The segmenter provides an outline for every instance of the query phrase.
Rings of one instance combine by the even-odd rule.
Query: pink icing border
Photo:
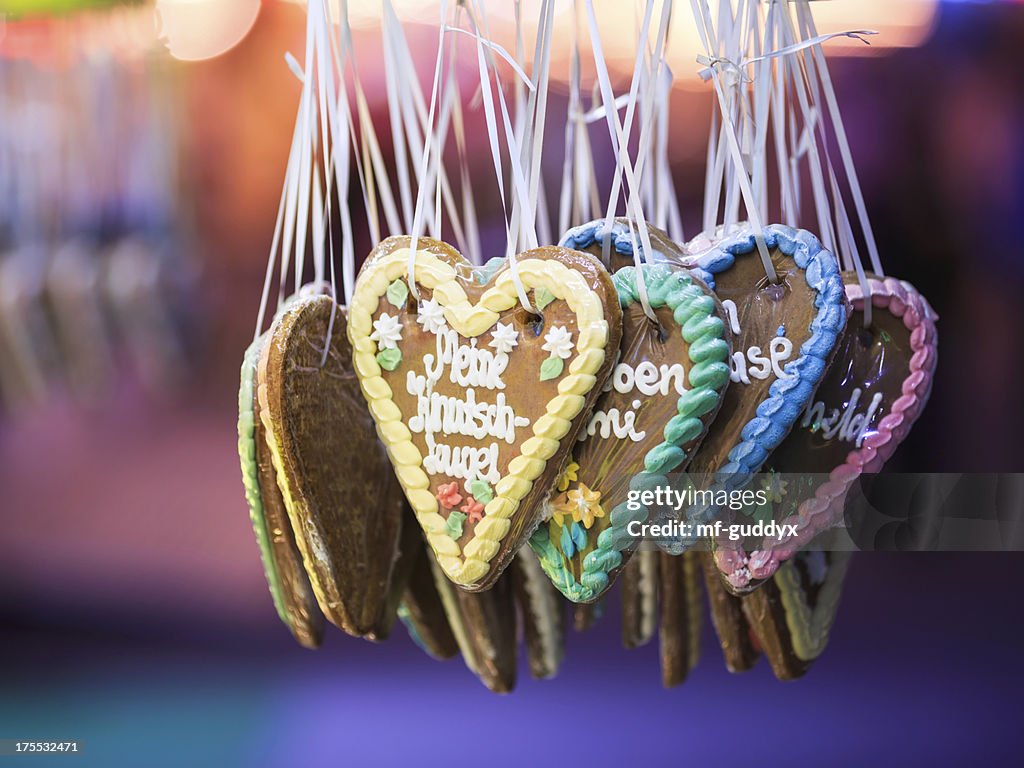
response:
[[[815,497],[804,502],[797,511],[797,534],[779,543],[770,542],[766,549],[753,551],[748,558],[742,549],[726,548],[715,551],[715,562],[728,584],[736,590],[746,590],[752,581],[770,578],[783,562],[793,557],[799,549],[824,530],[837,524],[842,514],[846,495],[852,484],[861,474],[879,471],[907,435],[922,411],[929,397],[937,360],[937,334],[935,324],[937,316],[924,297],[909,283],[892,278],[869,278],[867,282],[873,307],[887,310],[894,316],[902,319],[911,333],[910,375],[903,382],[900,397],[893,403],[889,413],[880,421],[877,433],[867,438],[861,448],[850,452],[845,462],[830,473],[830,480],[817,489]],[[846,293],[854,309],[863,309],[864,295],[860,284],[847,284]]]

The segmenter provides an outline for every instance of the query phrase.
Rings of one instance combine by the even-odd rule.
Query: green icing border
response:
[[[260,336],[245,351],[241,368],[239,393],[238,448],[243,483],[251,521],[259,548],[265,575],[274,606],[282,622],[291,627],[285,608],[280,579],[272,556],[270,534],[266,524],[257,468],[254,414],[254,380],[259,357],[266,336]]]
[[[676,469],[689,458],[681,446],[701,434],[704,428],[701,418],[717,408],[729,378],[728,358],[730,351],[723,322],[717,313],[714,297],[701,289],[688,272],[662,264],[641,265],[651,308],[666,307],[671,309],[685,341],[689,344],[688,353],[692,366],[688,373],[689,390],[677,400],[677,413],[664,427],[664,441],[649,450],[645,456],[643,471],[633,476],[630,483],[631,490],[641,490],[667,483],[665,475]],[[636,541],[627,531],[630,522],[647,520],[647,507],[631,512],[624,502],[612,509],[609,515],[610,526],[599,534],[596,548],[584,558],[580,581],[576,580],[557,546],[552,543],[547,522],[542,523],[529,542],[550,580],[563,595],[573,602],[591,602],[610,587],[609,573],[622,564],[622,552]],[[636,281],[636,267],[626,267],[615,273],[613,279],[623,311],[640,300]]]

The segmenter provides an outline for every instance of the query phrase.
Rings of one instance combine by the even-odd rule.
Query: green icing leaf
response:
[[[404,281],[399,279],[392,282],[388,287],[386,294],[387,301],[397,307],[403,307],[408,299],[409,291]]]
[[[480,503],[485,505],[491,501],[494,497],[493,491],[488,483],[484,480],[478,478],[470,483],[470,491],[473,497]]]
[[[543,381],[554,379],[562,374],[564,367],[564,361],[558,357],[553,356],[548,358],[541,364],[540,371],[540,380]]]
[[[542,310],[552,302],[555,300],[555,297],[547,287],[542,287],[534,291],[534,299],[537,309]]]
[[[396,348],[383,350],[376,355],[376,360],[382,369],[389,371],[394,371],[400,364],[402,360],[402,354],[400,349]]]
[[[453,511],[448,517],[445,525],[446,533],[454,540],[459,539],[463,533],[463,525],[467,517],[464,513]]]

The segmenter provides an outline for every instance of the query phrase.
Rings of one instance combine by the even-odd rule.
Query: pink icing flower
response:
[[[444,508],[450,509],[454,509],[462,502],[463,498],[458,491],[458,483],[454,481],[448,484],[440,486],[436,495],[437,499]]]
[[[467,515],[469,521],[475,523],[480,521],[483,516],[484,505],[473,498],[469,498],[461,508],[461,511]]]

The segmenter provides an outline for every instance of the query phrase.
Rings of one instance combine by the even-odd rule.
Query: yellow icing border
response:
[[[533,424],[533,436],[521,444],[521,453],[510,461],[508,474],[495,485],[495,496],[485,507],[485,515],[464,550],[445,532],[445,520],[438,512],[438,501],[429,490],[429,479],[422,467],[423,458],[414,443],[376,359],[376,343],[370,339],[373,317],[390,283],[407,275],[411,249],[404,247],[368,263],[359,276],[349,309],[348,334],[353,350],[353,364],[380,436],[390,456],[398,478],[444,572],[454,583],[469,587],[483,578],[511,525],[509,520],[555,453],[585,403],[585,397],[597,383],[596,374],[604,363],[609,329],[600,295],[588,285],[582,273],[556,260],[524,257],[517,262],[517,271],[527,290],[545,287],[557,298],[565,301],[576,316],[579,329],[575,357],[558,386],[558,395],[548,402],[545,414]],[[475,305],[470,303],[454,266],[423,249],[415,251],[415,282],[432,290],[451,327],[467,339],[484,334],[498,321],[501,313],[519,304],[518,294],[509,269],[501,272]]]

